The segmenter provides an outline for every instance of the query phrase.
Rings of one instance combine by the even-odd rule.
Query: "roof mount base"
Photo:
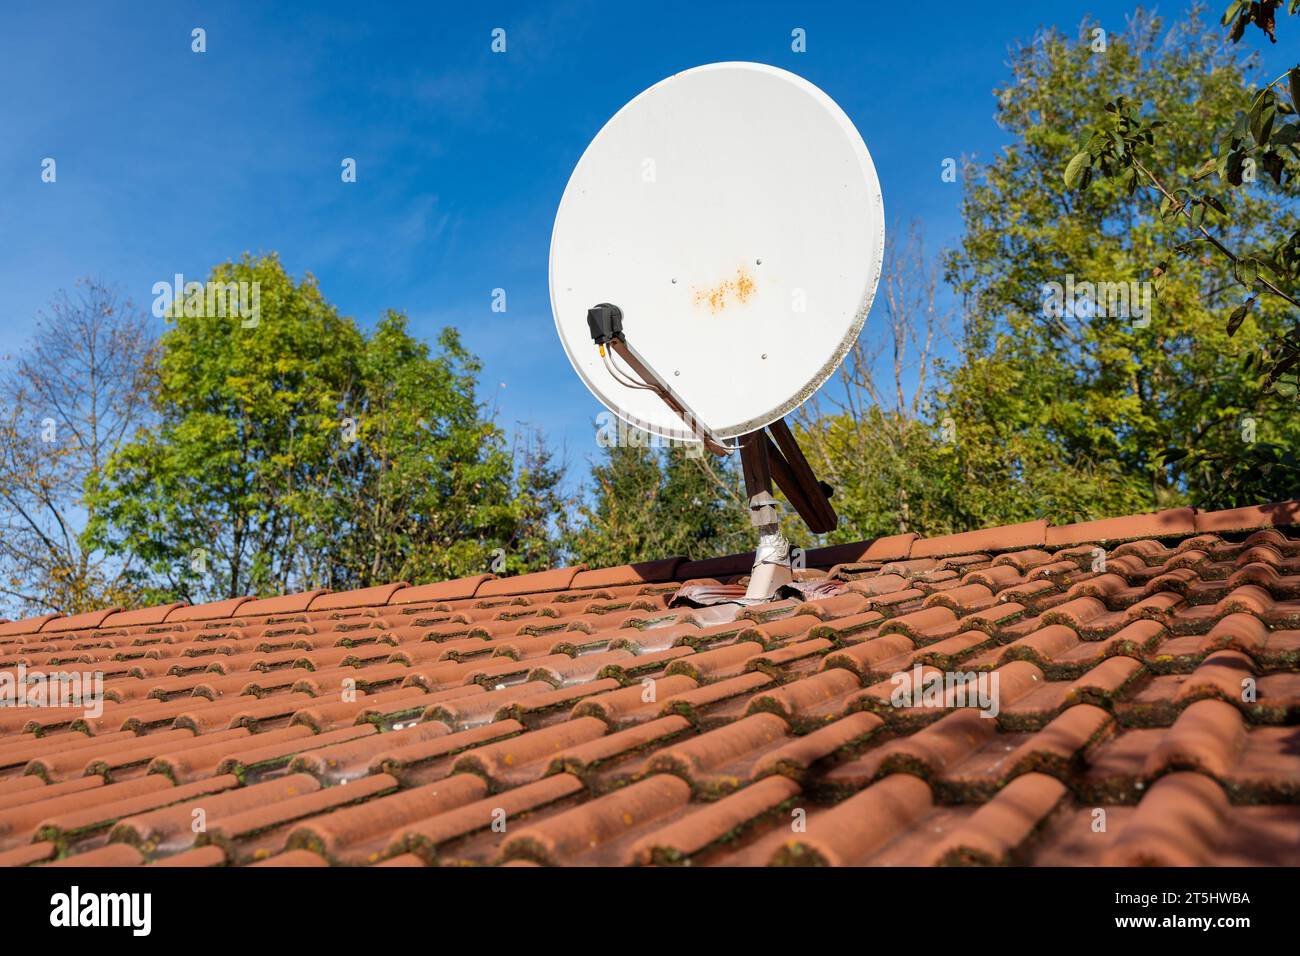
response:
[[[770,524],[760,528],[760,539],[745,596],[747,600],[767,601],[773,598],[781,587],[794,581],[789,542],[781,532],[778,524]]]

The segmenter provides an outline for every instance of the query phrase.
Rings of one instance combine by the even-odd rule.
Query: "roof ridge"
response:
[[[49,613],[15,621],[0,621],[0,636],[120,627],[114,619],[129,616],[134,624],[159,613],[153,624],[204,619],[202,608],[223,609],[210,619],[233,617],[236,611],[252,603],[281,612],[355,608],[347,595],[387,593],[383,607],[425,600],[466,599],[481,596],[507,596],[586,587],[605,587],[636,583],[660,583],[673,580],[747,573],[752,561],[752,551],[699,560],[679,556],[594,570],[581,564],[505,577],[484,573],[419,585],[397,582],[340,592],[322,588],[258,599],[246,596],[193,605],[175,602],[137,609],[116,607],[70,615]],[[827,567],[845,563],[951,557],[977,553],[999,553],[1036,548],[1058,548],[1087,544],[1114,545],[1133,540],[1241,532],[1300,525],[1300,499],[1211,511],[1185,507],[1057,525],[1042,519],[923,538],[912,532],[810,549],[804,555],[808,566]]]

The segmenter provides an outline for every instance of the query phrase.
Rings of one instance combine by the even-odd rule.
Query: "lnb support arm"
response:
[[[834,490],[817,478],[786,421],[781,418],[766,427],[740,436],[737,446],[729,447],[716,437],[673,389],[631,346],[623,332],[623,311],[611,303],[602,303],[588,310],[588,326],[611,376],[624,387],[654,391],[709,450],[723,457],[739,450],[752,524],[760,536],[746,599],[767,600],[793,579],[789,543],[780,530],[779,503],[773,495],[773,486],[779,488],[813,533],[828,533],[838,526],[838,517],[829,500]],[[616,355],[627,365],[627,373],[615,366],[609,353]]]
[[[720,456],[731,455],[736,449],[728,446],[715,436],[686,403],[631,345],[623,334],[621,309],[609,303],[602,303],[588,310],[588,323],[594,343],[599,347],[611,374],[621,384],[631,388],[643,388],[656,392],[666,405],[678,415],[693,435],[697,437],[709,451]],[[612,366],[606,353],[607,349],[619,357],[639,381],[625,381],[618,369]]]

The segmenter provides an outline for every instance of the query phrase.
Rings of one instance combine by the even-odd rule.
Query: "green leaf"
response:
[[[1251,298],[1241,305],[1234,309],[1229,318],[1226,329],[1227,333],[1230,337],[1234,335],[1250,311],[1255,299]]]
[[[1248,289],[1252,289],[1258,276],[1258,262],[1254,259],[1250,257],[1240,258],[1234,267],[1235,274],[1239,281]]]
[[[1238,42],[1242,37],[1249,20],[1248,16],[1242,15],[1237,18],[1233,24],[1230,34],[1230,40],[1234,43]]]
[[[1277,185],[1281,185],[1285,166],[1285,162],[1280,154],[1270,149],[1261,158],[1260,165]]]
[[[1298,111],[1300,111],[1300,64],[1289,71],[1288,76],[1289,89],[1292,106]]]
[[[1151,273],[1154,290],[1157,296],[1161,296],[1168,280],[1168,261],[1162,261],[1153,268]]]
[[[1267,380],[1269,384],[1277,380],[1296,383],[1298,377],[1290,371],[1300,362],[1300,354],[1291,354],[1275,364],[1269,371]]]
[[[1065,168],[1064,175],[1064,182],[1068,188],[1074,188],[1082,178],[1084,173],[1092,166],[1092,157],[1089,152],[1085,151],[1076,154]]]
[[[1139,180],[1137,170],[1130,166],[1126,171],[1124,182],[1129,196],[1134,196],[1139,185]]]
[[[1219,158],[1212,156],[1204,161],[1194,172],[1192,176],[1193,181],[1199,181],[1209,176],[1217,169],[1219,162]]]
[[[1255,98],[1249,111],[1248,118],[1250,132],[1257,143],[1261,145],[1267,145],[1276,113],[1275,100],[1276,96],[1270,88],[1264,88]]]

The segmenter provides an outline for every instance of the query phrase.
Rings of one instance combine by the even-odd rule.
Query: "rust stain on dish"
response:
[[[724,309],[733,300],[741,304],[746,303],[754,293],[756,286],[753,279],[744,268],[738,268],[734,277],[727,279],[712,287],[694,291],[694,302],[698,305],[707,305],[711,313],[716,314]]]

